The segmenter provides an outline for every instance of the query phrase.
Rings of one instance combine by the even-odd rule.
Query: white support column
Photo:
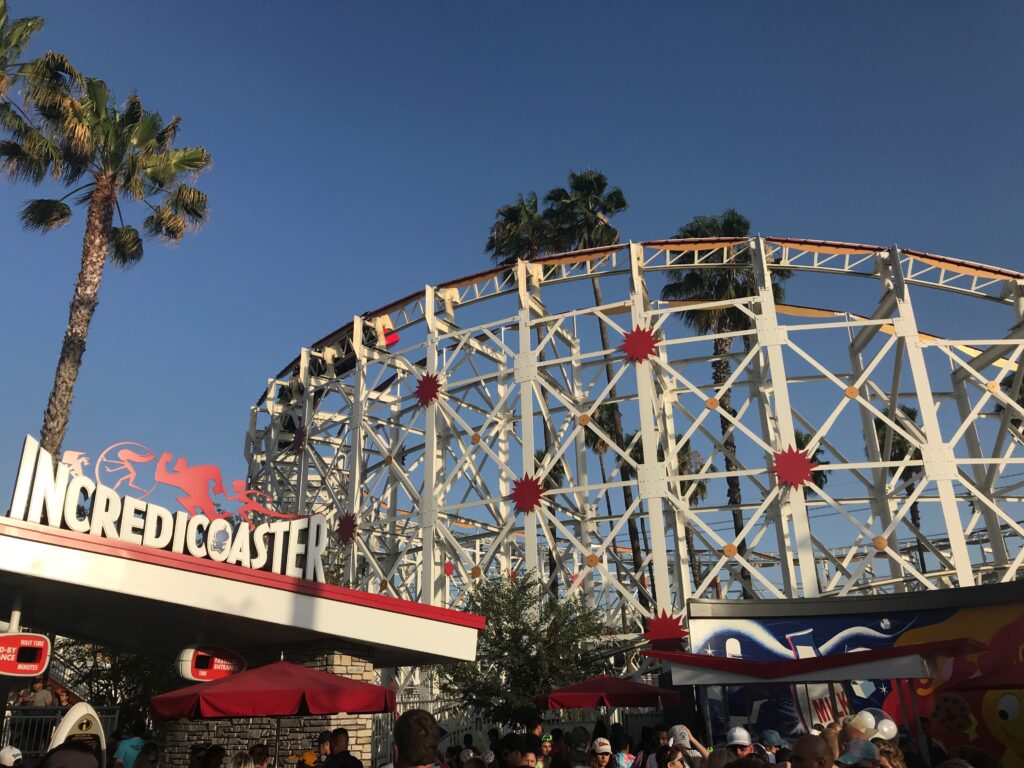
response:
[[[436,537],[437,514],[439,502],[437,496],[438,455],[439,448],[437,398],[425,407],[425,421],[423,467],[423,487],[420,500],[420,524],[421,547],[420,578],[420,602],[438,606],[438,576],[440,570],[437,566]],[[424,312],[427,331],[425,373],[438,376],[437,332],[435,322],[435,288],[426,285],[424,299]]]
[[[386,522],[387,537],[382,547],[387,553],[384,565],[385,573],[390,572],[398,558],[402,557],[401,550],[402,545],[398,541],[399,496],[398,492],[400,485],[393,476],[388,479],[388,488]],[[401,400],[397,397],[392,401],[389,411],[392,423],[389,431],[390,435],[389,448],[393,462],[398,464],[399,468],[404,470],[404,462],[399,454],[403,451],[400,445],[400,428]]]
[[[774,447],[778,451],[787,448],[795,448],[796,442],[782,347],[787,342],[785,330],[779,327],[771,278],[767,264],[764,240],[759,237],[754,240],[752,258],[758,291],[758,309],[756,325],[758,339],[766,354],[774,398],[775,425],[778,442]],[[792,520],[794,533],[794,542],[800,566],[800,583],[803,597],[816,597],[820,590],[803,487],[782,490],[778,525],[785,526]]]
[[[985,521],[994,562],[1005,567],[1010,561],[998,516],[987,504],[980,504],[980,513]],[[1014,322],[1007,335],[1007,339],[1019,339],[1024,336],[1024,281],[1008,282],[1005,295],[1012,300],[1014,311]],[[998,504],[992,493],[998,470],[998,464],[994,463],[988,466],[977,464],[970,467],[976,487],[993,503]],[[972,409],[969,400],[967,383],[968,376],[965,370],[955,368],[951,376],[959,414],[962,420],[968,418]],[[982,370],[1001,356],[1014,353],[1016,348],[993,345],[973,358],[971,365],[977,370]],[[975,420],[966,430],[964,436],[971,458],[987,458],[983,452]],[[999,453],[1007,434],[1003,432],[994,447],[993,456]],[[1003,380],[1015,381],[1022,375],[1019,371]]]
[[[515,514],[508,499],[511,489],[511,479],[503,468],[509,466],[510,450],[510,441],[515,421],[503,415],[499,424],[498,449],[499,466],[498,471],[498,493],[501,500],[498,503],[500,514],[500,525],[504,525],[510,516]],[[506,534],[499,544],[497,558],[499,572],[507,575],[512,565],[512,548],[510,535]],[[506,368],[498,378],[497,393],[499,401],[503,402],[508,388],[515,385]]]
[[[934,482],[937,489],[954,567],[959,586],[973,586],[975,581],[952,482],[958,477],[957,465],[951,447],[943,442],[933,392],[910,298],[899,259],[899,252],[894,246],[888,252],[883,262],[887,278],[891,283],[896,303],[896,313],[894,317],[895,335],[905,342],[906,354],[915,387],[925,440],[922,450],[923,467],[927,480]]]
[[[514,366],[516,383],[520,393],[520,423],[522,446],[522,475],[535,476],[534,383],[538,373],[537,354],[532,348],[532,335],[530,325],[533,309],[533,297],[529,289],[530,271],[528,262],[520,259],[517,263],[517,281],[520,306],[518,320],[519,349]],[[539,536],[536,513],[532,512],[524,515],[523,519],[526,568],[535,573],[539,572]],[[516,514],[514,508],[510,512]]]
[[[579,491],[574,494],[580,513],[578,525],[578,536],[580,542],[586,550],[586,555],[592,554],[592,536],[595,530],[594,516],[595,512],[594,505],[590,504],[587,491]],[[580,359],[580,343],[575,337],[570,344],[572,355],[571,369],[573,403],[580,409],[585,400],[582,365]],[[579,431],[575,440],[575,465],[576,475],[573,482],[577,487],[586,488],[589,484],[588,478],[586,437],[587,427],[583,426]],[[588,569],[581,586],[584,601],[587,606],[593,608],[595,604],[594,597],[594,582],[593,569]]]
[[[663,501],[667,494],[667,462],[658,460],[659,448],[664,449],[658,434],[655,421],[661,409],[655,394],[651,359],[632,365],[636,375],[641,436],[644,460],[637,473],[639,498],[646,502],[650,536],[651,552],[656,599],[654,609],[656,615],[673,612],[667,557]],[[630,243],[631,279],[631,319],[634,327],[645,328],[650,327],[649,306],[642,272],[643,246],[636,243]]]
[[[747,373],[749,398],[756,404],[763,437],[769,445],[777,447],[781,442],[778,435],[778,421],[772,399],[772,382],[765,376],[763,358],[765,354],[763,348],[752,357]],[[792,597],[799,596],[796,573],[796,564],[786,511],[781,497],[778,497],[767,512],[773,519],[779,556],[779,567],[781,572],[783,593]],[[765,452],[764,459],[769,465],[773,457],[769,452]],[[744,337],[745,348],[749,350],[751,342],[749,337]],[[755,248],[755,241],[751,242],[751,249]]]
[[[296,507],[298,514],[307,515],[312,512],[308,498],[308,484],[309,460],[308,456],[310,435],[309,434],[312,408],[311,404],[312,398],[310,383],[310,349],[303,347],[300,354],[299,381],[302,389],[301,400],[301,413],[300,422],[296,427],[301,428],[302,440],[301,450],[297,453],[298,481]]]
[[[1004,567],[1010,561],[1001,530],[998,516],[987,504],[978,504],[979,510],[985,522],[994,562]],[[953,375],[953,389],[959,415],[963,422],[971,417],[972,407],[970,403],[966,379]],[[985,459],[975,422],[971,422],[963,434],[970,457],[978,459]],[[975,485],[980,492],[988,496],[990,501],[998,505],[998,501],[992,497],[992,489],[988,487],[986,467],[980,463],[968,467],[973,476]]]
[[[865,407],[857,407],[868,461],[874,465],[871,469],[871,491],[869,495],[869,505],[873,513],[885,527],[889,526],[895,514],[895,505],[886,488],[888,475],[887,469],[878,465],[882,462],[880,446],[872,415]],[[906,588],[904,581],[905,575],[902,563],[897,558],[887,557],[889,574],[894,580],[893,588],[897,592],[904,592]],[[864,369],[862,351],[854,347],[852,335],[849,347],[852,379],[857,380],[862,376]],[[899,551],[897,531],[893,531],[888,538],[889,546],[895,553]],[[870,399],[871,395],[866,387],[858,394],[865,399]],[[885,304],[887,299],[884,293],[880,303]]]
[[[349,481],[347,497],[348,510],[339,510],[339,513],[350,512],[358,525],[362,504],[362,485],[364,468],[363,445],[364,396],[365,390],[365,352],[362,341],[363,320],[360,316],[353,317],[351,340],[355,362],[351,376],[352,386],[352,408],[349,427],[350,446],[349,461]],[[357,549],[354,539],[346,545],[345,584],[350,587],[355,585],[355,556]]]

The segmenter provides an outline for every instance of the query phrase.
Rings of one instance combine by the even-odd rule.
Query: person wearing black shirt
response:
[[[349,752],[349,735],[347,729],[339,727],[332,731],[331,740],[331,755],[323,764],[323,768],[364,768],[362,762]]]

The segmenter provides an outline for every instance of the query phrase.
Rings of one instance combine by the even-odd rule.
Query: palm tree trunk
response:
[[[110,234],[116,197],[113,178],[107,174],[96,178],[95,186],[91,194],[87,217],[80,271],[77,277],[66,330],[52,388],[44,415],[41,437],[41,446],[49,452],[55,462],[60,460],[62,444],[66,432],[75,386],[85,349],[90,324],[98,302],[97,297],[110,244]]]
[[[641,553],[640,538],[635,514],[626,521],[630,543],[633,566],[632,570],[635,575],[640,568],[644,558]],[[622,448],[623,436],[621,414],[616,403],[617,395],[616,387],[613,386],[609,393],[613,418],[614,431],[613,438],[618,446]],[[598,318],[598,324],[602,349],[608,350],[610,345],[606,325]],[[603,297],[599,281],[596,277],[591,279],[596,307],[603,304]],[[624,485],[622,489],[624,502],[624,511],[633,504],[633,494],[630,485]],[[607,382],[611,382],[614,376],[613,368],[610,360],[606,358],[605,367]],[[649,608],[649,602],[645,594],[639,593],[638,598],[642,607]]]
[[[732,338],[719,338],[714,341],[713,381],[718,389],[725,383],[731,374],[731,364],[728,356],[731,352]],[[742,499],[740,481],[738,477],[731,476],[727,478],[727,495],[728,503],[732,509],[734,532],[738,538],[746,524],[741,507]],[[732,423],[724,416],[720,416],[720,427],[723,437],[725,467],[727,472],[733,472],[739,469],[732,457],[736,452],[734,435],[729,430]],[[725,390],[719,398],[719,408],[734,418],[737,411],[731,406],[731,391]],[[750,573],[744,567],[739,575],[745,596],[753,596],[752,581]],[[746,541],[741,539],[737,545],[737,553],[744,556],[747,550]]]
[[[695,540],[691,526],[687,523],[684,528],[684,538],[689,560],[689,564],[695,592],[694,597],[698,599],[703,596],[695,593],[699,587],[703,578],[703,574],[695,555]]]
[[[602,482],[603,485],[607,484],[607,477],[604,459],[604,452],[598,452],[599,464]],[[622,630],[625,633],[628,627],[628,623],[625,604],[621,604],[620,614]],[[609,520],[613,513],[610,499],[606,488],[603,493]],[[616,560],[616,577],[622,582],[621,564]]]

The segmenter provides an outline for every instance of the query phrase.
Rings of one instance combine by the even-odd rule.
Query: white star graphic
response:
[[[713,649],[710,647],[708,647],[705,652],[707,656],[713,656],[715,655]]]
[[[887,695],[888,691],[888,690],[887,686],[883,683],[882,683],[879,688],[880,692],[884,695]]]

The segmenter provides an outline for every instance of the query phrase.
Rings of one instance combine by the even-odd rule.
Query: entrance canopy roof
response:
[[[773,682],[786,683],[835,682],[848,680],[929,678],[933,676],[934,658],[941,656],[952,656],[984,650],[984,644],[966,638],[941,641],[867,650],[840,654],[773,661],[763,661],[670,651],[644,651],[645,655],[670,662],[673,685],[734,685]]]
[[[166,551],[0,517],[0,597],[12,600],[21,596],[24,625],[79,639],[158,654],[173,654],[196,642],[239,650],[335,641],[362,647],[359,655],[379,666],[422,664],[475,659],[477,635],[486,620],[481,616],[235,566]],[[1,617],[11,604],[0,606]]]

